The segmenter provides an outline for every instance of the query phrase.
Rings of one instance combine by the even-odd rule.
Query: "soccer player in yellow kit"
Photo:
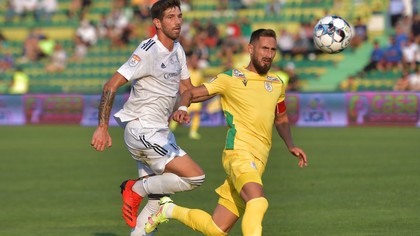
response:
[[[262,178],[272,144],[272,130],[273,124],[291,154],[297,157],[299,167],[307,166],[307,158],[305,152],[294,145],[286,111],[285,100],[285,85],[279,77],[269,71],[271,64],[276,53],[276,33],[270,29],[259,29],[252,33],[248,49],[250,56],[250,64],[246,67],[230,70],[217,76],[210,82],[182,93],[180,107],[173,115],[173,119],[180,122],[189,122],[189,117],[185,110],[193,98],[216,94],[220,94],[223,109],[228,127],[227,136],[222,158],[223,167],[227,175],[225,182],[215,190],[220,197],[212,216],[202,210],[185,208],[174,204],[169,197],[161,198],[159,211],[150,217],[145,228],[146,232],[153,230],[162,222],[166,221],[170,218],[176,219],[195,230],[199,231],[206,235],[227,235],[239,217],[243,216],[242,225],[242,233],[246,236],[257,236],[262,235],[262,221],[268,206],[268,201],[264,196]]]

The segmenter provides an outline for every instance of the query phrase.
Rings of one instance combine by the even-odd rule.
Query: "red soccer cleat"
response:
[[[123,198],[122,215],[128,225],[132,228],[136,227],[136,222],[138,213],[137,213],[143,197],[136,193],[137,192],[132,191],[132,187],[136,182],[136,180],[126,180],[120,185],[122,197]]]

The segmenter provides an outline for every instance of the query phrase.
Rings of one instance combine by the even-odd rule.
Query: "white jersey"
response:
[[[130,95],[123,108],[114,115],[123,122],[127,122],[138,118],[144,128],[168,128],[168,120],[176,103],[180,80],[184,80],[190,77],[186,62],[185,52],[179,42],[175,42],[173,50],[169,51],[158,39],[156,35],[154,37],[141,42],[128,61],[121,66],[117,71],[128,80],[132,82]]]

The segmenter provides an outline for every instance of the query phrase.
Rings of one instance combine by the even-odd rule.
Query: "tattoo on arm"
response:
[[[116,92],[111,91],[109,90],[105,90],[107,91],[103,91],[100,104],[99,104],[98,123],[100,125],[104,125],[102,124],[108,125],[111,111],[113,103],[115,98]]]

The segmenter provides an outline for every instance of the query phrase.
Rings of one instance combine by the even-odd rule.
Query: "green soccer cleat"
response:
[[[164,197],[162,197],[159,201],[159,208],[157,212],[158,213],[153,214],[149,217],[147,222],[145,225],[145,231],[146,233],[150,233],[154,231],[160,223],[168,222],[169,220],[165,215],[166,210],[171,203],[173,203],[172,199],[170,197],[166,196]]]

